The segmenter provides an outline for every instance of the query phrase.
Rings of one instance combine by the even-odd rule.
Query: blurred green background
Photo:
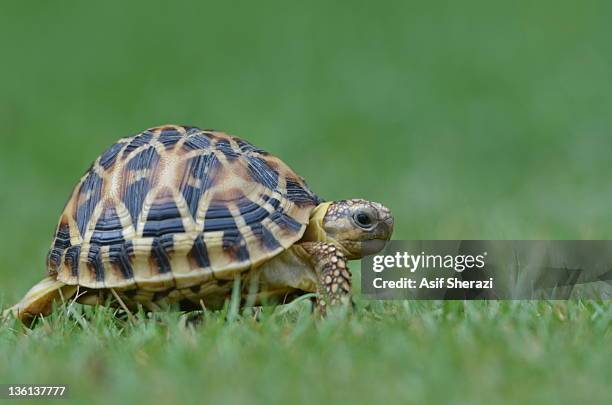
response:
[[[381,201],[393,209],[397,219],[395,239],[514,238],[612,238],[612,188],[608,184],[612,171],[612,91],[611,3],[603,2],[522,1],[518,2],[424,2],[404,1],[358,2],[184,2],[35,2],[4,2],[0,16],[0,143],[1,218],[4,231],[0,233],[0,286],[10,302],[44,273],[44,260],[58,216],[73,186],[94,158],[117,139],[159,124],[175,123],[220,129],[239,135],[283,158],[325,199],[360,197]]]
[[[220,129],[241,136],[284,159],[325,199],[361,197],[385,202],[397,216],[395,239],[612,239],[612,158],[612,3],[603,1],[481,1],[273,2],[136,1],[72,2],[4,1],[0,12],[0,301],[14,302],[45,273],[44,260],[60,211],[78,179],[96,157],[117,139],[156,125],[174,123]],[[345,327],[315,326],[308,321],[224,326],[223,318],[191,334],[182,329],[145,324],[134,332],[101,320],[91,329],[61,330],[62,319],[25,337],[2,330],[0,374],[5,381],[34,383],[65,375],[70,383],[95,393],[102,404],[110,386],[125,400],[190,398],[190,389],[200,389],[217,399],[250,400],[252,391],[263,400],[382,400],[388,392],[384,385],[368,386],[381,377],[404,399],[477,402],[496,396],[507,401],[514,396],[537,402],[610,398],[610,307],[491,304],[400,304],[389,306],[376,303]]]

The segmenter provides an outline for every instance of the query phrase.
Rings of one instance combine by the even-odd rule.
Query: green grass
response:
[[[13,303],[44,274],[44,260],[58,216],[74,184],[98,154],[118,138],[162,123],[180,123],[227,130],[283,158],[325,199],[362,197],[383,202],[396,214],[396,239],[612,239],[612,158],[611,3],[600,1],[433,2],[395,1],[343,3],[318,0],[307,2],[84,2],[69,0],[60,2],[4,2],[0,16],[0,188],[0,302]],[[610,305],[587,302],[553,303],[378,303],[357,299],[358,307],[351,318],[315,322],[303,307],[267,309],[259,323],[242,317],[226,322],[224,313],[211,313],[197,328],[184,327],[176,313],[125,325],[103,310],[90,314],[84,324],[60,314],[32,331],[0,325],[0,382],[72,384],[75,402],[188,399],[193,401],[323,402],[383,400],[422,402],[485,402],[492,398],[507,402],[610,402]]]
[[[307,304],[303,302],[274,310],[265,308],[256,321],[249,313],[227,322],[226,312],[206,313],[196,326],[176,314],[159,314],[151,319],[141,314],[134,323],[117,320],[108,309],[87,310],[87,321],[78,310],[60,311],[30,332],[15,325],[15,331],[3,328],[0,337],[4,349],[0,353],[0,377],[2,381],[70,384],[73,402],[108,403],[108,398],[145,403],[288,403],[577,403],[609,403],[612,368],[611,305],[588,302],[472,302],[359,303],[354,315],[336,314],[322,321],[314,321]]]

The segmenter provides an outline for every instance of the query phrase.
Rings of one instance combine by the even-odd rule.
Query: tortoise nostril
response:
[[[384,222],[388,229],[388,237],[390,238],[393,232],[394,224],[394,219],[391,215],[384,220]]]

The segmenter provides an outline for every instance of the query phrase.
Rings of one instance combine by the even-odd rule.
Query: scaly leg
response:
[[[345,257],[333,244],[321,242],[306,242],[301,245],[308,253],[317,276],[317,291],[318,295],[316,303],[316,311],[325,316],[326,307],[350,302],[351,282],[351,274],[347,266]]]

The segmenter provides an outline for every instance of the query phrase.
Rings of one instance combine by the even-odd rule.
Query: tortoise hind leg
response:
[[[32,321],[37,315],[47,315],[51,312],[53,303],[55,301],[67,300],[71,298],[76,294],[78,287],[71,285],[67,285],[62,282],[57,280],[55,276],[49,276],[38,283],[29,290],[19,303],[4,311],[3,318],[12,314],[23,322],[27,322]]]

